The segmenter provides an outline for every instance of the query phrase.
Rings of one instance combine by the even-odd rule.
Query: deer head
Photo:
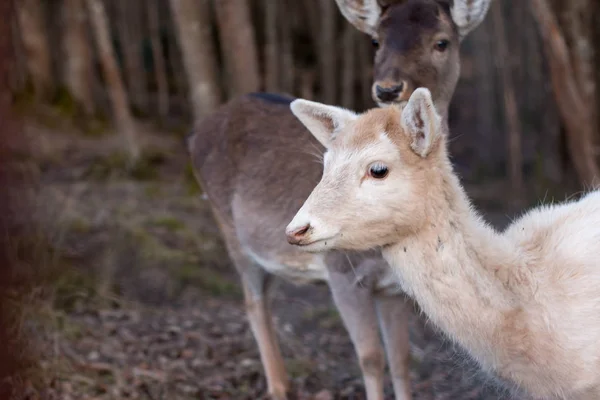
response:
[[[480,24],[487,13],[491,0],[336,0],[338,7],[347,20],[361,31],[371,36],[373,45],[377,48],[374,63],[374,82],[372,86],[372,97],[380,106],[389,104],[406,102],[416,88],[423,87],[428,88],[439,111],[446,112],[458,80],[460,71],[459,45],[466,35]]]
[[[322,178],[286,229],[288,241],[309,251],[322,251],[330,249],[365,250],[392,243],[404,235],[417,230],[427,221],[428,203],[439,179],[439,171],[449,165],[440,115],[436,112],[429,89],[419,88],[413,92],[406,105],[372,109],[360,115],[345,109],[300,99],[294,101],[291,105],[292,112],[323,145],[327,150],[324,156],[324,169]]]

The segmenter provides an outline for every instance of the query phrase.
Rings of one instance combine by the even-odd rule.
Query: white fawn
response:
[[[221,107],[213,114],[198,122],[188,141],[194,172],[206,194],[225,241],[229,255],[241,277],[249,322],[259,348],[270,395],[276,399],[285,399],[289,384],[271,317],[268,295],[275,275],[294,282],[320,281],[329,284],[334,301],[355,348],[362,372],[368,400],[382,400],[386,354],[396,399],[411,399],[409,375],[408,306],[393,279],[389,279],[388,268],[379,251],[350,254],[335,252],[325,255],[310,255],[290,246],[280,233],[319,180],[321,168],[311,154],[321,155],[323,148],[290,112],[289,103],[294,99],[273,93],[243,95]],[[377,49],[374,65],[373,99],[381,104],[404,103],[419,84],[433,91],[436,106],[446,121],[449,104],[459,77],[459,46],[462,39],[483,20],[491,0],[428,0],[382,1],[336,0],[341,11],[352,24],[372,37]],[[357,275],[364,277],[357,285]]]
[[[288,241],[310,254],[336,250],[362,251],[379,247],[403,290],[417,301],[424,313],[451,338],[464,347],[483,369],[538,399],[600,399],[600,191],[592,191],[577,201],[533,208],[500,234],[483,221],[474,209],[453,170],[447,151],[447,139],[428,89],[418,88],[405,106],[374,109],[359,115],[345,109],[298,99],[291,104],[292,111],[326,149],[323,177],[286,228]]]

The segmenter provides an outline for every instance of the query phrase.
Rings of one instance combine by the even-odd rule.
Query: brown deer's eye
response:
[[[379,41],[376,39],[372,39],[372,41],[371,41],[374,48],[377,49],[379,48]]]
[[[385,165],[384,165],[380,163],[375,163],[369,167],[369,174],[372,178],[377,179],[383,179],[388,176],[389,170]]]
[[[449,44],[449,41],[444,39],[442,40],[440,40],[435,43],[435,49],[438,51],[442,52],[446,50]]]

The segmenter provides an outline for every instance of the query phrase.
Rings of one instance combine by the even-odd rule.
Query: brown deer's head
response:
[[[341,13],[358,29],[371,36],[376,52],[374,66],[374,82],[372,88],[373,99],[380,105],[406,102],[417,87],[428,88],[439,112],[445,112],[450,102],[460,74],[459,45],[468,33],[479,25],[487,13],[491,0],[336,0]]]

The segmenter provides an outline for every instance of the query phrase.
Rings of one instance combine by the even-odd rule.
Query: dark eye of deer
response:
[[[449,41],[444,39],[445,40],[440,40],[436,42],[435,47],[436,50],[442,52],[446,50],[449,44]]]
[[[388,168],[385,165],[377,163],[370,166],[369,170],[369,174],[372,178],[377,179],[383,179],[387,176],[389,172]]]
[[[375,49],[378,49],[379,47],[379,43],[377,39],[372,39],[372,44]]]

